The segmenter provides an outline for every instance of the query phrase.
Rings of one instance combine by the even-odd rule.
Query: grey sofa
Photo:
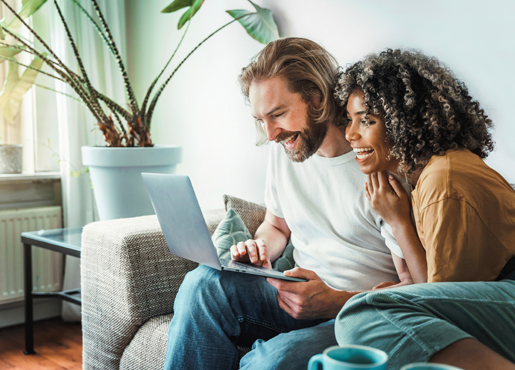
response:
[[[145,216],[135,218],[98,222],[86,226],[83,230],[81,260],[83,343],[83,368],[87,370],[94,369],[162,369],[164,362],[170,321],[173,316],[173,303],[179,287],[186,273],[195,268],[198,264],[170,255],[156,216]],[[236,209],[253,236],[264,217],[266,208],[236,198],[224,196],[225,207]],[[204,216],[209,229],[212,234],[225,214],[224,209],[207,212]],[[249,349],[240,348],[241,355]]]
[[[97,222],[88,225],[84,228],[82,236],[81,267],[83,345],[83,368],[87,370],[94,369],[130,369],[161,370],[164,363],[169,324],[173,315],[173,303],[179,287],[186,273],[196,267],[196,263],[174,256],[169,252],[156,216],[144,216],[134,218]],[[225,207],[235,209],[242,218],[252,235],[264,218],[265,208],[236,198],[224,196]],[[211,235],[226,213],[224,209],[206,212],[204,215]],[[249,349],[239,348],[242,354]]]

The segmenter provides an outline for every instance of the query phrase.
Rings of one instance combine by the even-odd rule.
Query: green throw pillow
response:
[[[281,257],[280,257],[275,261],[272,263],[272,267],[276,270],[282,272],[286,271],[287,270],[293,269],[295,266],[293,255],[294,247],[291,242],[291,240],[290,240]]]
[[[240,217],[231,207],[222,220],[213,234],[212,239],[217,251],[219,258],[229,259],[231,258],[230,251],[231,246],[241,242],[243,242],[253,237],[250,233]],[[271,265],[275,270],[282,271],[288,270],[294,268],[293,255],[293,246],[290,242],[283,253],[284,254]]]
[[[252,236],[238,214],[233,209],[229,209],[213,234],[212,239],[217,250],[218,258],[231,259],[230,250],[231,246],[252,238]]]

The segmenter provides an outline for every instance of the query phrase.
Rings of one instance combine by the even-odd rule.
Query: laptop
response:
[[[216,269],[299,282],[307,280],[285,276],[282,272],[256,266],[227,259],[220,259],[217,254],[189,177],[184,175],[154,174],[142,173],[142,177],[168,246],[171,253],[189,260],[203,264]]]

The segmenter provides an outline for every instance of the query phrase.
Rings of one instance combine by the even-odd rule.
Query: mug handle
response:
[[[323,367],[323,363],[322,358],[323,360],[323,356],[322,354],[318,354],[310,358],[308,365],[308,370],[317,370],[318,368],[318,366],[316,365],[321,364]]]

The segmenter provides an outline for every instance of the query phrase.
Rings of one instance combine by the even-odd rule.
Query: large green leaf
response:
[[[37,70],[26,68],[21,77],[18,74],[18,65],[13,62],[9,62],[9,67],[4,87],[0,95],[0,109],[8,122],[12,124],[16,115],[20,108],[22,102],[23,96],[33,85],[37,76],[38,72]],[[40,69],[44,63],[42,59],[36,57],[31,61],[30,66],[37,69]]]
[[[178,29],[180,30],[197,12],[203,4],[205,0],[195,0],[193,6],[188,9],[181,17],[178,24]]]
[[[256,13],[250,13],[249,11],[240,9],[236,10],[230,10],[226,11],[235,19],[241,17],[243,18],[238,19],[239,23],[244,27],[249,35],[261,43],[266,44],[279,38],[279,33],[278,28],[274,20],[272,11],[268,9],[260,7],[249,0],[249,2],[256,8]],[[243,16],[248,13],[250,15]]]
[[[45,4],[47,0],[22,0],[22,8],[19,13],[18,13],[21,18],[25,19],[29,17],[35,13],[41,6]]]
[[[9,62],[8,72],[6,77],[4,87],[0,95],[0,108],[5,118],[8,122],[12,124],[14,116],[11,111],[10,101],[12,94],[16,87],[16,85],[19,80],[18,69],[18,65],[13,62]]]
[[[160,12],[162,13],[171,13],[184,8],[188,7],[188,9],[181,17],[178,23],[178,29],[180,29],[193,17],[203,4],[205,0],[175,0]]]
[[[22,7],[18,15],[24,20],[34,14],[47,0],[22,0]],[[14,30],[18,30],[20,28],[21,24],[20,20],[16,17],[11,20],[7,28]]]
[[[186,7],[190,7],[194,4],[194,0],[175,0],[171,3],[160,12],[163,13],[171,13]]]
[[[17,54],[22,51],[18,48],[16,48],[8,46],[1,45],[0,48],[0,64],[4,62],[5,60],[13,57]],[[24,45],[20,47],[24,48]]]

